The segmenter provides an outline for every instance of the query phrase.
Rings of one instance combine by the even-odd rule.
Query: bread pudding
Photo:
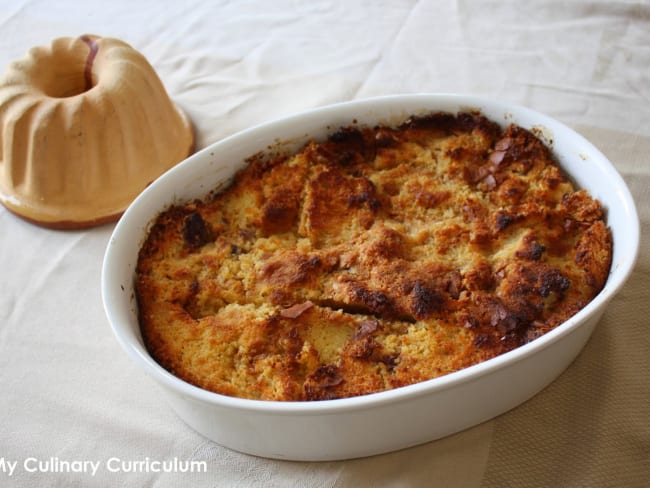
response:
[[[175,376],[206,390],[241,398],[286,401],[328,400],[368,394],[421,382],[482,362],[542,336],[582,309],[603,287],[611,266],[612,242],[600,203],[568,180],[543,142],[531,132],[512,124],[505,129],[477,113],[435,113],[410,118],[397,126],[362,127],[355,124],[338,129],[323,141],[311,140],[295,154],[270,151],[253,155],[227,188],[207,196],[204,200],[170,206],[155,219],[139,252],[135,285],[140,325],[145,344],[152,357]]]

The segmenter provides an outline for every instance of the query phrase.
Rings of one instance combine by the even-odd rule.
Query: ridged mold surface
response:
[[[190,121],[172,102],[156,72],[142,54],[120,40],[89,35],[55,39],[50,46],[31,48],[25,58],[10,64],[0,82],[0,200],[9,210],[30,221],[50,227],[85,227],[115,219],[147,185],[165,171],[188,156],[193,148],[194,139]]]

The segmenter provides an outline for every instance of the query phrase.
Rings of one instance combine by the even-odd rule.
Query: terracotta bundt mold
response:
[[[194,140],[190,121],[171,101],[154,69],[141,54],[120,40],[89,35],[76,38],[58,38],[48,47],[33,47],[25,58],[11,64],[0,81],[0,202],[12,212],[34,223],[53,228],[83,228],[117,219],[133,199],[155,178],[185,158],[192,152]]]

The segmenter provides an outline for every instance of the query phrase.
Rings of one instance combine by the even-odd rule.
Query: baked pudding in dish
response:
[[[598,294],[608,277],[612,256],[612,240],[599,202],[564,176],[548,147],[535,134],[516,125],[503,128],[477,112],[435,112],[409,118],[397,126],[353,124],[334,130],[326,140],[310,140],[298,153],[267,151],[253,155],[227,188],[192,202],[170,206],[155,219],[139,252],[135,283],[139,322],[146,348],[159,364],[181,379],[209,391],[240,398],[283,401],[326,400],[365,395],[425,381],[477,364],[536,339],[573,316]]]

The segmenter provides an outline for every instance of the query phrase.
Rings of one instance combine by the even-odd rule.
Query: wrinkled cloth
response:
[[[393,453],[347,461],[308,463],[268,460],[230,451],[192,431],[170,410],[157,386],[129,360],[114,338],[101,305],[100,278],[103,254],[115,224],[77,231],[53,231],[30,224],[0,208],[0,486],[310,487],[427,486],[478,488],[507,487],[644,487],[650,480],[650,339],[648,332],[650,281],[650,84],[650,6],[647,2],[563,1],[310,1],[172,2],[0,0],[0,67],[22,57],[30,47],[49,44],[53,38],[90,33],[123,39],[144,54],[156,70],[172,98],[193,119],[198,149],[242,129],[318,106],[379,95],[424,92],[456,92],[494,97],[539,110],[578,130],[610,158],[631,189],[641,219],[642,241],[637,267],[623,290],[611,303],[581,355],[555,382],[524,404],[488,422],[443,439]],[[128,465],[111,472],[108,461],[157,460],[205,460],[207,472],[127,472]],[[98,472],[39,472],[36,460],[101,462]],[[18,463],[10,476],[10,462]]]

